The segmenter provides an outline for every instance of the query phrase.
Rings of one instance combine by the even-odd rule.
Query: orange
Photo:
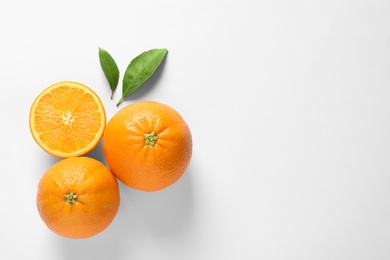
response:
[[[95,92],[86,86],[80,83],[67,81],[57,83],[47,88],[41,93],[40,93],[31,106],[29,123],[31,132],[34,139],[41,148],[50,154],[61,158],[65,158],[83,155],[94,149],[101,139],[106,125],[106,116],[104,108],[101,101]]]
[[[176,182],[184,173],[190,161],[192,153],[192,138],[190,130],[187,124],[178,112],[169,106],[161,103],[150,101],[141,101],[129,105],[118,111],[111,119],[107,125],[103,140],[103,150],[106,161],[115,176],[124,184],[135,189],[145,191],[153,191],[160,190]]]
[[[115,217],[119,207],[120,200],[118,183],[116,178],[107,167],[97,160],[87,157],[71,157],[60,161],[55,164],[44,174],[39,183],[36,201],[39,213],[42,219],[49,228],[58,235],[69,238],[87,238],[95,235],[106,229]]]

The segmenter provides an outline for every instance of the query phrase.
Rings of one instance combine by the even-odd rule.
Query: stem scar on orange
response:
[[[39,213],[43,221],[52,231],[61,236],[68,238],[87,238],[95,235],[101,232],[108,227],[115,217],[119,207],[120,201],[119,188],[117,180],[110,170],[100,162],[94,159],[87,157],[71,157],[60,161],[53,165],[42,177],[38,185],[38,190],[36,200]]]
[[[183,174],[189,164],[192,154],[192,136],[189,127],[179,113],[171,107],[161,103],[150,101],[141,101],[129,105],[118,111],[111,119],[107,125],[103,139],[103,150],[106,161],[115,176],[124,184],[135,189],[146,191],[154,191],[163,189],[177,181]]]
[[[96,93],[86,86],[81,83],[66,81],[53,84],[40,93],[31,106],[29,123],[31,132],[34,139],[41,148],[50,154],[57,157],[64,158],[83,155],[94,149],[101,139],[106,125],[106,114],[102,103]]]

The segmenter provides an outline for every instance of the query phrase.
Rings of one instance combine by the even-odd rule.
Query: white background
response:
[[[390,2],[386,0],[331,0],[311,1],[215,0],[83,1],[83,0],[2,1],[0,5],[0,60],[1,172],[0,259],[62,260],[67,259],[171,259],[247,259],[298,260],[390,259]],[[109,87],[100,67],[97,47],[105,48],[116,59],[122,75],[130,60],[143,51],[153,48],[168,48],[169,52],[161,67],[147,83],[124,102],[121,107],[139,100],[154,100],[168,104],[181,113],[192,130],[194,147],[192,160],[186,174],[170,188],[154,193],[139,192],[121,185],[121,205],[117,216],[108,229],[91,239],[75,240],[61,238],[49,230],[39,217],[35,202],[37,183],[45,171],[58,160],[40,149],[30,135],[28,123],[30,106],[37,95],[50,84],[65,80],[79,81],[91,87],[102,98],[109,119],[118,109],[115,105],[120,98],[121,84],[111,101]],[[88,156],[103,160],[100,146]]]

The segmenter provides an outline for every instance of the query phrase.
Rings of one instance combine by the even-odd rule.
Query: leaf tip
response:
[[[163,53],[164,58],[168,53],[168,49],[164,48],[162,49]]]

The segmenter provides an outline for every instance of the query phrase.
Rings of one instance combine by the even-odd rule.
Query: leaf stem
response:
[[[116,105],[117,107],[121,104],[124,99],[124,97],[122,97]]]

